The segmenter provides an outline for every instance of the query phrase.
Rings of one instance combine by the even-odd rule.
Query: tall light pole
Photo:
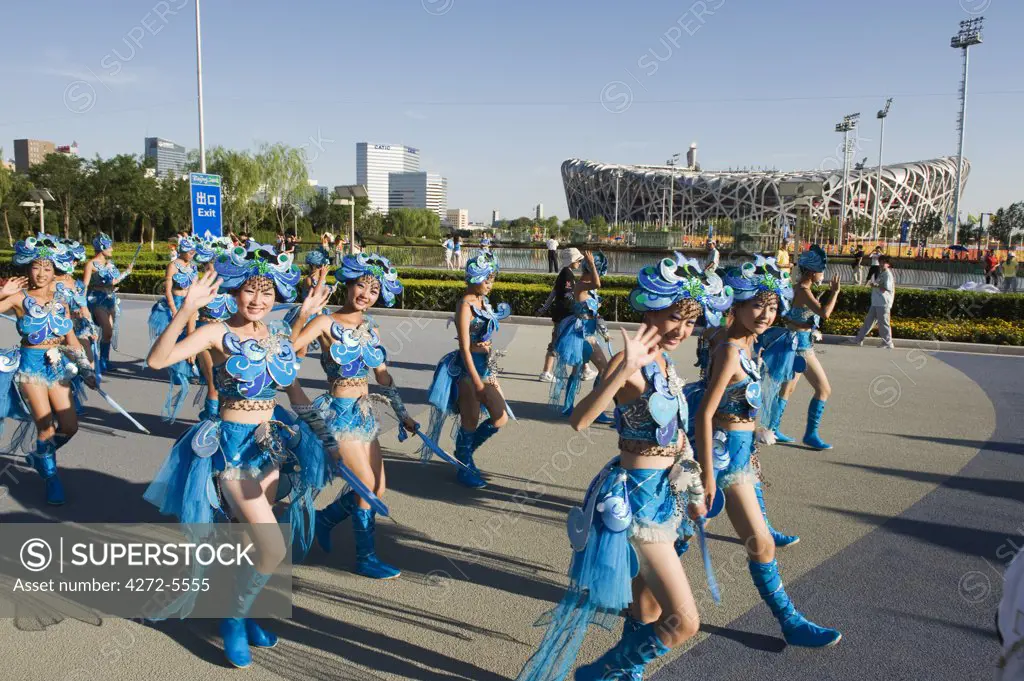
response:
[[[356,246],[355,232],[354,209],[357,198],[368,198],[367,188],[363,185],[335,186],[335,194],[339,197],[332,201],[333,205],[346,205],[350,206],[350,234],[349,253],[354,255]]]
[[[671,180],[669,196],[669,230],[671,227],[674,222],[674,195],[675,173],[675,167],[679,161],[680,153],[674,153],[671,158],[666,161],[666,165],[671,167],[670,176]]]
[[[843,224],[846,216],[847,200],[847,192],[849,181],[849,177],[850,155],[849,132],[855,129],[859,118],[860,113],[854,113],[844,117],[842,121],[835,126],[835,131],[844,133],[843,152],[843,171],[841,203],[841,209],[838,224],[838,246],[841,253],[843,240]]]
[[[885,120],[889,112],[893,98],[888,98],[883,109],[878,111],[876,115],[880,122],[880,138],[878,164],[876,182],[873,213],[872,220],[872,241],[877,241],[877,225],[879,205],[881,197],[881,181],[884,135],[884,126]]]
[[[615,215],[614,224],[616,233],[618,233],[619,227],[619,199],[620,181],[622,174],[622,170],[615,170]]]
[[[202,84],[202,65],[201,42],[200,13],[200,0],[195,0],[196,36],[197,76],[198,106],[199,140],[200,162],[200,173],[206,173],[206,157],[204,139],[203,91]]]
[[[960,22],[960,30],[957,35],[951,38],[950,47],[963,50],[963,72],[960,92],[961,96],[961,106],[958,118],[959,138],[958,160],[954,201],[954,214],[953,245],[957,243],[959,223],[959,211],[963,162],[963,156],[965,133],[969,55],[969,46],[982,44],[982,35],[981,31],[984,17],[978,17]]]

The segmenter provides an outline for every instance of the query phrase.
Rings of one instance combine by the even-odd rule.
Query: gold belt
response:
[[[251,411],[268,411],[273,409],[276,405],[276,399],[266,400],[257,400],[240,399],[236,400],[227,400],[222,403],[221,409],[226,410]]]
[[[359,387],[368,385],[368,377],[345,377],[333,379],[331,383],[331,389],[351,387]]]
[[[619,438],[619,448],[622,453],[645,457],[649,456],[672,457],[676,457],[684,453],[689,450],[688,442],[684,436],[681,442],[674,445],[662,446],[648,441],[623,438]],[[685,446],[681,443],[686,442]]]

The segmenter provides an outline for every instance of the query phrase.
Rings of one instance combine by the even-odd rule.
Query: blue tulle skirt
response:
[[[182,406],[186,401],[191,380],[199,375],[193,364],[186,361],[182,361],[168,367],[169,385],[166,399],[162,411],[162,416],[165,421],[173,423],[176,419]],[[152,307],[148,322],[151,344],[167,329],[170,324],[172,317],[166,298],[162,298]],[[175,307],[180,309],[185,297],[173,295]],[[183,340],[187,332],[183,331],[177,341]]]
[[[6,419],[13,419],[23,422],[31,422],[31,416],[28,408],[18,389],[18,384],[15,379],[20,363],[20,352],[18,348],[0,350],[0,433],[2,435]],[[13,451],[19,448],[15,442],[9,447]]]
[[[353,398],[333,397],[329,394],[324,394],[317,398],[314,402],[335,438],[341,441],[350,440],[370,443],[377,439],[380,430],[374,409],[368,396]]]
[[[446,420],[459,413],[459,386],[462,379],[466,377],[465,368],[460,351],[456,350],[443,356],[436,367],[431,385],[428,392],[428,401],[431,406],[431,413],[428,436],[437,443]],[[482,380],[486,380],[491,377],[491,370],[489,366],[487,353],[471,353],[475,369]],[[421,456],[424,461],[429,460],[434,453],[424,445],[421,449]]]
[[[587,499],[596,492],[599,502],[610,496],[627,499],[633,520],[626,528],[619,531],[605,523],[602,512],[595,513],[585,548],[573,554],[569,572],[569,586],[560,604],[536,621],[536,626],[548,626],[540,647],[517,676],[517,681],[560,681],[566,678],[574,664],[588,628],[592,623],[610,630],[618,623],[620,612],[632,603],[632,582],[639,569],[639,563],[633,543],[674,542],[682,520],[682,504],[669,483],[670,469],[623,469],[616,458],[608,464],[608,474],[598,486],[600,476],[592,482]]]
[[[782,327],[772,327],[758,338],[755,350],[760,350],[764,366],[762,370],[762,386],[763,422],[771,424],[783,385],[805,370],[806,364],[804,357],[809,351],[813,351],[813,338],[811,330],[800,331]]]
[[[113,348],[118,349],[119,321],[121,314],[121,303],[120,298],[116,293],[112,292],[90,289],[87,293],[87,306],[95,319],[96,310],[102,309],[112,316],[112,336],[111,343]],[[164,329],[171,319],[168,315]],[[167,300],[163,299],[165,309]],[[151,336],[151,340],[155,340],[155,336]]]
[[[19,383],[30,383],[51,388],[57,385],[69,386],[75,375],[68,367],[70,362],[61,354],[57,362],[51,362],[47,357],[48,348],[20,348],[20,365],[14,380]]]
[[[291,523],[292,538],[306,551],[312,541],[313,499],[327,481],[325,453],[322,445],[311,429],[279,405],[273,412],[273,420],[260,424],[246,424],[210,419],[201,421],[190,428],[176,441],[163,465],[144,494],[145,499],[159,508],[162,513],[173,516],[181,523],[209,523],[227,520],[231,510],[222,504],[217,479],[258,479],[277,467],[281,470],[278,498],[290,494],[291,502],[285,522]]]
[[[751,459],[754,449],[755,431],[726,430],[716,429],[713,436],[713,462],[716,479],[716,485],[724,491],[732,485],[747,483],[753,484],[757,479]]]

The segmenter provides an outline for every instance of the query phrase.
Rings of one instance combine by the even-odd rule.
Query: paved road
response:
[[[1011,418],[1008,407],[1021,404],[1021,359],[828,346],[821,355],[835,390],[823,432],[837,447],[826,454],[780,445],[763,455],[775,525],[800,534],[803,542],[779,554],[785,578],[798,605],[821,622],[840,627],[847,634],[837,649],[815,653],[784,648],[779,632],[750,582],[741,548],[724,518],[711,523],[711,549],[725,600],[716,608],[708,597],[695,551],[683,560],[698,597],[704,624],[694,644],[664,660],[656,678],[865,678],[920,679],[987,679],[997,649],[989,631],[998,592],[1001,548],[1024,530],[1019,519],[1024,478],[1020,425]],[[614,453],[615,435],[604,427],[576,435],[546,408],[546,386],[534,379],[548,334],[544,327],[505,325],[499,339],[508,346],[503,385],[519,420],[493,439],[477,457],[492,479],[489,488],[472,492],[457,485],[446,466],[418,464],[411,443],[397,443],[393,427],[382,439],[388,461],[389,503],[398,523],[380,523],[379,554],[404,570],[403,578],[382,584],[352,574],[352,541],[347,524],[337,529],[334,554],[313,550],[306,565],[295,568],[293,619],[275,623],[283,642],[275,649],[257,652],[247,679],[397,679],[494,681],[514,677],[543,634],[530,624],[560,598],[569,556],[563,528],[565,513],[579,500],[594,470]],[[111,428],[114,435],[84,429],[61,454],[69,503],[55,511],[40,504],[40,481],[24,467],[0,504],[0,520],[151,521],[163,520],[140,496],[184,423],[169,427],[158,419],[166,383],[137,362],[146,351],[144,302],[126,303],[121,352],[114,352],[116,374],[107,387],[155,433],[142,437],[93,398],[84,420],[88,428]],[[213,620],[147,626],[109,617],[55,622],[0,622],[6,679],[223,679],[239,675],[224,667]],[[397,380],[415,417],[425,419],[425,393],[435,361],[452,346],[453,333],[442,320],[380,318]],[[581,657],[590,660],[618,638],[598,630],[589,636]],[[325,389],[318,365],[310,361],[301,374],[309,392]],[[677,363],[690,377],[694,343],[688,341],[677,353]],[[794,433],[802,425],[801,409],[793,408],[783,424]],[[808,388],[802,386],[793,405],[807,404]],[[13,329],[3,327],[0,342],[14,341]]]

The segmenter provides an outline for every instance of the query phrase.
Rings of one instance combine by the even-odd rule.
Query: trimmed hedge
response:
[[[1024,345],[1024,323],[990,318],[951,321],[916,318],[902,318],[894,316],[891,321],[893,334],[895,338],[931,341],[948,341],[1020,346]],[[834,315],[823,324],[822,333],[851,336],[856,334],[862,325],[863,317],[848,313]],[[876,328],[871,335],[878,335]]]

